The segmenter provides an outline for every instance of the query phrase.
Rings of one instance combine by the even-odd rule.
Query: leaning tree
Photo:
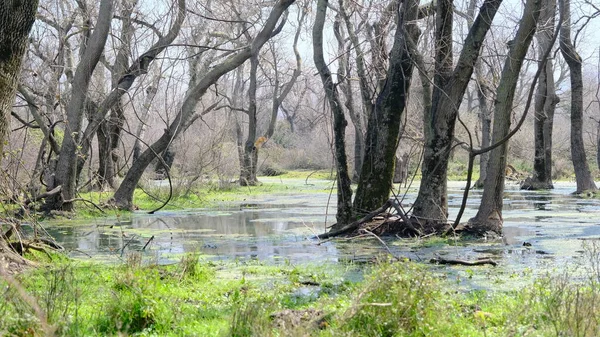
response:
[[[27,38],[35,20],[38,2],[37,0],[9,0],[0,2],[0,86],[3,90],[0,90],[0,155],[3,154],[4,146],[7,136],[9,125],[9,120],[15,98],[15,94],[20,73],[23,55],[27,47],[28,42]],[[13,232],[12,228],[6,233],[0,232],[0,273],[3,274],[6,269],[12,269],[15,264],[18,265],[22,264],[26,261],[11,252],[6,243],[7,233]]]
[[[472,232],[482,234],[488,232],[501,233],[503,224],[502,215],[505,169],[507,161],[508,138],[510,134],[511,116],[516,89],[522,65],[536,30],[536,26],[540,13],[542,0],[528,0],[525,5],[523,15],[515,37],[508,45],[509,49],[497,91],[494,109],[494,116],[492,140],[492,149],[487,169],[487,174],[484,184],[484,190],[479,209],[476,216],[469,220],[469,226]],[[545,69],[545,65],[541,64],[542,69]],[[545,52],[545,57],[549,53]]]

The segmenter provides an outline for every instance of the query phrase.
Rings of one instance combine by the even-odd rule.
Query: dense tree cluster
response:
[[[112,206],[134,208],[133,191],[146,179],[175,178],[189,185],[202,179],[235,180],[242,185],[256,185],[259,169],[271,174],[279,168],[325,168],[334,163],[337,185],[337,223],[332,230],[342,230],[359,218],[389,202],[395,173],[405,179],[409,160],[412,172],[421,169],[419,194],[411,210],[402,215],[405,224],[422,232],[441,232],[448,226],[447,180],[453,156],[462,156],[469,169],[469,181],[475,162],[479,163],[480,179],[473,185],[484,188],[480,211],[466,226],[475,233],[501,232],[505,168],[513,156],[531,163],[533,170],[521,187],[529,189],[551,189],[557,151],[570,151],[579,193],[596,189],[588,160],[599,144],[598,90],[586,91],[586,87],[600,87],[593,74],[592,51],[580,49],[587,29],[595,24],[600,11],[592,2],[581,3],[575,12],[568,0],[527,0],[523,5],[501,0],[440,0],[425,4],[412,0],[370,0],[186,1],[102,0],[98,3],[83,0],[37,1],[5,1],[0,7],[0,78],[2,82],[0,135],[9,140],[3,164],[9,174],[1,184],[6,201],[43,200],[43,211],[73,210],[83,190],[113,190]],[[571,146],[553,147],[555,137],[569,137]],[[555,128],[569,120],[569,131]],[[358,183],[354,194],[350,183]]]

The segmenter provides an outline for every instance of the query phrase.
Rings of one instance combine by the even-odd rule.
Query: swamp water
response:
[[[249,197],[243,201],[226,203],[219,208],[175,211],[162,211],[152,215],[141,212],[118,218],[104,218],[82,222],[66,221],[44,223],[44,227],[73,257],[85,259],[90,258],[111,261],[122,260],[130,252],[143,251],[144,256],[160,263],[172,263],[178,261],[182,252],[198,252],[210,260],[257,260],[275,264],[363,262],[387,252],[380,242],[372,238],[349,240],[340,239],[322,243],[310,238],[335,221],[335,194],[326,193],[332,181],[310,180],[314,191],[309,190],[305,194],[283,193]],[[590,263],[591,252],[600,238],[600,200],[571,196],[575,188],[574,183],[557,183],[552,191],[520,191],[517,186],[508,185],[505,192],[504,221],[504,235],[502,239],[453,242],[452,238],[441,241],[415,240],[385,240],[391,252],[397,256],[425,262],[436,256],[472,260],[480,258],[492,258],[500,263],[498,267],[455,267],[439,266],[448,277],[470,287],[486,287],[495,283],[517,284],[536,275],[561,273],[566,270],[575,274]],[[454,182],[449,184],[450,219],[454,219],[462,200],[464,183]],[[471,191],[462,222],[475,215],[480,201],[481,191]],[[307,191],[304,180],[261,178],[264,183],[285,184],[292,191],[297,188]],[[402,203],[407,210],[416,197],[417,189],[412,186],[404,195]]]

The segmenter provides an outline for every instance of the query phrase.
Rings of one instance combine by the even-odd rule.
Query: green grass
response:
[[[121,266],[73,261],[55,255],[52,263],[22,274],[9,286],[0,278],[3,300],[0,304],[0,336],[44,336],[52,332],[58,336],[108,336],[125,335],[148,336],[596,336],[598,331],[600,288],[597,277],[590,277],[577,284],[565,277],[539,279],[522,289],[511,291],[457,291],[456,285],[421,265],[408,262],[382,262],[365,269],[366,277],[355,283],[349,275],[357,273],[355,265],[293,265],[271,266],[259,262],[206,262],[197,254],[183,255],[179,264],[160,266],[142,260],[140,255],[131,255]]]

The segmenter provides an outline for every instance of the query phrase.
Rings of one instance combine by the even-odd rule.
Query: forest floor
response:
[[[591,250],[584,254],[586,273],[574,277],[562,271],[544,276],[517,274],[490,284],[486,289],[465,288],[458,277],[427,265],[385,255],[364,262],[285,262],[275,265],[259,260],[236,260],[214,261],[198,253],[180,254],[178,263],[165,265],[143,259],[141,254],[132,252],[120,263],[110,264],[71,259],[60,253],[33,251],[26,252],[27,259],[35,261],[36,267],[12,276],[0,276],[0,336],[115,336],[119,335],[154,336],[597,336],[600,329],[600,284],[599,251]],[[193,193],[198,199],[185,201],[189,196],[181,197],[175,209],[243,198],[238,187],[223,191],[211,188]],[[461,277],[468,278],[478,274],[492,275],[495,267],[488,265],[462,267]],[[281,192],[281,188],[266,184],[243,193]],[[443,238],[420,239],[423,245],[434,245]],[[516,286],[506,286],[513,281]]]

